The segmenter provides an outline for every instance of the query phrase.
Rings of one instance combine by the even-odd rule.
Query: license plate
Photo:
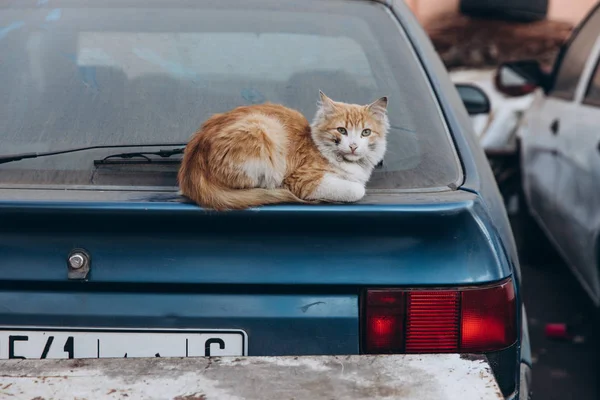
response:
[[[228,356],[247,356],[247,334],[240,330],[193,330],[181,329],[177,330],[155,329],[105,329],[83,328],[42,328],[0,327],[0,359],[63,359],[98,358],[181,357]]]

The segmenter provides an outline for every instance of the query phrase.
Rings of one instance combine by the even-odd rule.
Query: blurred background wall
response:
[[[566,22],[572,24],[577,24],[598,0],[549,0],[548,9],[548,19],[556,21]],[[428,22],[435,20],[438,15],[452,13],[459,14],[459,0],[405,0],[422,24],[426,26]]]
[[[598,2],[598,0],[405,0],[425,29],[446,66],[450,71],[458,69],[478,69],[495,68],[500,62],[526,58],[536,58],[546,70],[551,67],[561,44],[567,39],[572,30]]]

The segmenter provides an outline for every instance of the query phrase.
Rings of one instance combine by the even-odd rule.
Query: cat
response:
[[[280,203],[352,203],[364,198],[366,185],[375,166],[382,161],[386,150],[389,122],[387,112],[388,98],[382,97],[367,106],[334,101],[319,90],[318,108],[311,125],[300,112],[278,104],[268,103],[238,107],[226,112],[211,116],[191,138],[185,149],[178,175],[178,182],[181,194],[204,208],[218,210],[233,210]]]

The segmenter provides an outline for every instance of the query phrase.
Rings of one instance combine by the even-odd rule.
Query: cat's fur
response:
[[[203,207],[218,210],[239,209],[275,203],[352,202],[360,200],[365,195],[365,186],[374,168],[383,158],[386,148],[386,137],[389,127],[387,112],[387,98],[383,97],[368,105],[349,104],[333,101],[320,91],[320,102],[312,124],[299,112],[274,103],[238,107],[228,112],[212,115],[193,136],[186,147],[178,176],[179,185],[182,194]],[[370,135],[363,136],[364,129],[370,129]]]

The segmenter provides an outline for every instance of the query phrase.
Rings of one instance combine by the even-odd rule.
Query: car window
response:
[[[584,98],[583,103],[586,104],[598,107],[600,107],[600,56],[596,63],[596,66],[593,74],[589,82]]]
[[[273,102],[296,108],[310,120],[315,112],[319,89],[335,100],[365,104],[385,95],[389,96],[390,132],[388,150],[382,167],[374,172],[369,188],[417,189],[452,185],[460,179],[459,161],[431,90],[408,40],[402,35],[398,24],[381,4],[363,1],[320,1],[284,2],[268,0],[195,1],[183,0],[53,0],[49,2],[5,2],[0,5],[0,53],[2,57],[0,64],[0,132],[1,154],[56,150],[76,146],[139,143],[186,142],[206,118],[240,105]],[[112,153],[105,150],[26,160],[0,165],[0,184],[123,186],[175,186],[177,166],[133,165],[94,167],[93,161]]]
[[[600,34],[600,7],[597,7],[587,18],[574,33],[559,59],[555,72],[555,78],[553,87],[548,95],[568,100],[573,100],[578,83],[592,49]]]

